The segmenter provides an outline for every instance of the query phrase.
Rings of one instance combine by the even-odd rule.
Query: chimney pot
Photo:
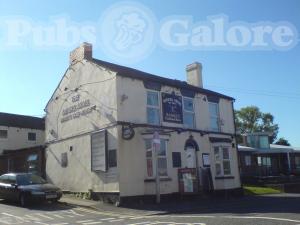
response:
[[[92,58],[92,44],[85,42],[82,43],[82,44],[71,52],[70,53],[70,65],[72,65],[83,60],[84,59],[91,60]]]
[[[195,62],[186,66],[187,82],[188,84],[202,88],[203,88],[202,75],[202,64],[198,62]]]

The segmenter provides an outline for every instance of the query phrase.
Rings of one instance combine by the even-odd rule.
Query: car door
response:
[[[16,184],[17,183],[16,180],[16,175],[12,174],[9,174],[8,177],[8,183],[7,181],[8,185],[6,189],[6,192],[8,199],[15,200],[19,199],[18,198],[18,190]]]
[[[0,176],[0,198],[5,199],[9,198],[8,197],[7,195],[8,195],[7,189],[9,185],[8,182],[9,182],[8,179],[8,175],[4,175]]]

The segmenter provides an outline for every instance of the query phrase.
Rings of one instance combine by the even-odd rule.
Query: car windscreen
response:
[[[47,183],[44,179],[36,175],[32,174],[21,174],[23,175],[18,175],[17,178],[17,184],[20,185],[26,185],[39,184],[43,184]]]

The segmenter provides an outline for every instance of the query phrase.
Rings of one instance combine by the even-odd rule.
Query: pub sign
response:
[[[163,119],[165,122],[178,123],[183,123],[182,103],[182,97],[174,94],[164,93],[162,93],[162,105],[163,115]]]

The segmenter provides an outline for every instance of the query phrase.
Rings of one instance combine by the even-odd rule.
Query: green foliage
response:
[[[278,139],[279,140],[275,142],[275,144],[280,145],[287,146],[291,146],[289,142],[287,142],[289,141],[282,137]]]
[[[251,186],[245,186],[243,187],[245,195],[257,195],[272,194],[276,194],[281,193],[281,190],[275,189],[276,188],[267,187]]]
[[[270,134],[270,143],[273,143],[277,136],[279,129],[279,125],[274,123],[274,116],[270,113],[265,113],[261,112],[259,108],[255,106],[247,106],[249,107],[242,108],[239,110],[235,111],[235,120],[237,133],[241,134],[259,132],[266,132]]]

